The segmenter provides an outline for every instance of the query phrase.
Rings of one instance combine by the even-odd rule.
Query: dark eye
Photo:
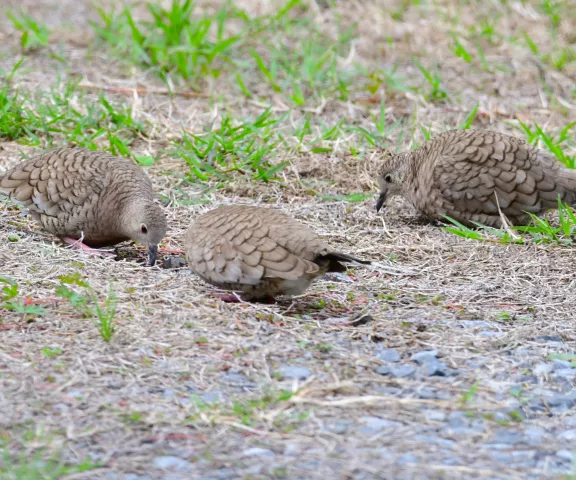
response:
[[[144,225],[141,225],[141,231],[143,234],[147,234],[148,233],[148,229],[147,229],[146,225],[142,224]]]
[[[392,176],[389,174],[387,174],[384,178],[384,179],[387,183],[391,183],[392,181]]]

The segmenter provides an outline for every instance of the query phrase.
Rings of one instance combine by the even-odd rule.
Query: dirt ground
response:
[[[188,164],[165,152],[183,130],[199,133],[228,113],[237,119],[255,118],[271,106],[273,115],[287,115],[275,128],[283,133],[309,115],[314,119],[309,138],[321,135],[322,125],[345,124],[372,130],[384,94],[388,126],[401,119],[408,128],[405,137],[387,133],[387,148],[404,150],[424,141],[426,128],[434,134],[459,126],[478,103],[473,128],[488,128],[524,136],[517,123],[537,124],[554,135],[576,118],[576,57],[553,69],[545,55],[575,48],[576,14],[567,2],[384,1],[308,2],[300,14],[310,17],[327,36],[335,34],[335,19],[356,26],[353,45],[339,63],[396,71],[409,83],[423,88],[353,92],[347,100],[329,96],[300,108],[292,106],[260,78],[247,79],[252,98],[242,96],[225,75],[202,84],[201,95],[164,96],[165,84],[146,69],[124,63],[96,42],[89,21],[99,21],[95,6],[108,6],[102,2],[45,0],[4,1],[2,8],[21,8],[50,27],[50,48],[29,52],[10,86],[24,92],[54,91],[72,76],[81,82],[85,101],[101,94],[87,86],[99,86],[110,100],[126,106],[150,131],[130,144],[132,151],[158,159],[148,170],[171,225],[162,248],[179,250],[191,219],[217,205],[235,203],[259,204],[281,209],[315,229],[329,244],[375,263],[318,280],[304,295],[272,304],[224,303],[188,269],[145,268],[143,248],[128,242],[118,247],[121,260],[94,258],[65,247],[41,230],[15,205],[0,201],[0,275],[16,282],[20,304],[42,307],[39,314],[0,308],[0,479],[104,479],[108,480],[276,478],[407,479],[465,478],[508,479],[576,479],[576,306],[575,248],[570,245],[508,245],[468,240],[421,221],[399,198],[384,213],[376,214],[374,177],[382,150],[360,141],[357,129],[317,142],[327,150],[298,149],[292,136],[274,150],[272,163],[289,162],[276,181],[265,183],[240,174],[228,183],[190,181]],[[81,275],[105,308],[111,284],[116,296],[116,330],[109,343],[103,340],[91,316],[56,294],[63,279]],[[484,46],[485,60],[492,68],[481,68],[479,57],[468,63],[454,53],[454,36],[484,29],[490,20],[497,31]],[[40,145],[28,145],[18,139],[0,139],[0,172],[29,155],[67,140],[41,138]],[[0,32],[0,66],[5,73],[20,59],[20,34],[3,14]],[[411,59],[415,54],[423,64],[438,67],[447,97],[432,99]],[[245,0],[234,4],[254,16],[274,11],[286,2]],[[545,5],[557,6],[561,19],[553,36]],[[576,154],[576,142],[573,129],[564,147],[568,156]],[[219,2],[200,2],[197,13],[215,11]],[[540,46],[538,56],[526,46],[524,31]],[[145,17],[144,1],[134,3],[134,11]],[[360,193],[368,194],[356,202],[345,198]]]

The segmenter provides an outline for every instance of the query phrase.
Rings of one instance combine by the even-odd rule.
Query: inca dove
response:
[[[0,192],[27,206],[31,214],[48,232],[57,236],[65,242],[91,252],[91,247],[110,246],[129,239],[138,241],[148,246],[150,266],[155,263],[158,245],[166,233],[167,226],[165,217],[161,209],[154,201],[151,182],[141,168],[128,161],[104,152],[99,152],[78,148],[64,148],[30,158],[6,172],[0,179]]]
[[[246,298],[258,300],[277,295],[299,295],[318,277],[327,272],[342,272],[347,269],[339,262],[358,262],[364,264],[370,263],[333,250],[311,230],[287,215],[277,210],[251,206],[235,205],[220,207],[202,215],[191,224],[186,234],[185,247],[187,261],[192,270],[207,282],[225,289],[242,291],[248,294]]]
[[[541,214],[548,210],[558,208],[558,195],[562,201],[573,205],[576,199],[576,170],[569,169],[550,155],[512,136],[490,131],[454,130],[439,135],[427,142],[419,149],[387,158],[382,165],[379,176],[380,195],[376,205],[377,212],[391,195],[402,195],[417,209],[429,218],[443,220],[444,215],[449,216],[465,225],[473,227],[475,222],[499,228],[502,224],[498,207],[514,226],[529,223],[530,218],[525,212]]]

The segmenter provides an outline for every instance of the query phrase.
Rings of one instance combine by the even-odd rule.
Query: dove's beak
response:
[[[379,212],[382,207],[383,207],[387,197],[387,192],[382,192],[378,198],[377,202],[376,203],[376,212]]]
[[[158,245],[149,245],[148,248],[149,258],[148,265],[150,266],[154,266],[156,262],[158,250]]]

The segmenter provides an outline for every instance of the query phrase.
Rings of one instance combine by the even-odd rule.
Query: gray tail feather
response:
[[[338,252],[331,252],[323,257],[327,259],[335,261],[350,262],[354,262],[366,265],[370,265],[372,261],[366,260],[362,260],[354,257],[350,255]]]

